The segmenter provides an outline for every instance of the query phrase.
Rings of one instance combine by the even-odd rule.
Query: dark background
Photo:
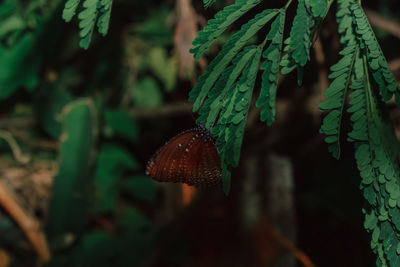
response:
[[[178,25],[195,23],[199,30],[218,10],[233,2],[220,0],[206,11],[199,0],[191,2],[195,12],[189,20],[178,13],[181,1],[157,1],[115,0],[112,8],[109,33],[103,38],[95,30],[89,50],[80,49],[77,18],[66,24],[61,17],[64,1],[26,1],[8,0],[0,3],[0,167],[0,184],[12,197],[0,200],[0,266],[41,266],[40,253],[48,245],[52,255],[48,266],[310,266],[309,259],[317,266],[375,266],[375,258],[369,247],[370,236],[364,230],[362,208],[365,202],[359,187],[360,179],[353,156],[353,145],[343,141],[341,158],[338,162],[330,156],[319,130],[321,118],[318,108],[324,90],[328,85],[329,66],[338,60],[340,47],[333,5],[321,29],[318,42],[311,50],[311,62],[306,66],[303,85],[298,87],[295,74],[280,78],[277,101],[277,122],[270,128],[258,120],[259,111],[252,105],[246,129],[239,168],[233,169],[231,193],[226,197],[218,187],[198,189],[190,203],[182,203],[182,185],[156,183],[144,174],[147,161],[159,147],[176,134],[195,126],[196,114],[191,114],[191,105],[187,100],[188,93],[204,69],[230,35],[257,12],[266,7],[282,7],[282,1],[268,1],[241,19],[217,40],[199,63],[182,66],[186,51],[175,40]],[[365,1],[364,5],[380,43],[396,77],[400,79],[400,6],[396,0]],[[18,215],[13,215],[7,207],[14,202],[29,219],[37,221],[39,227],[27,231],[36,236],[44,233],[47,241],[33,249],[18,221]],[[400,113],[390,103],[389,109],[397,132]],[[286,35],[295,10],[294,4],[288,13]],[[254,96],[260,91],[257,80]]]

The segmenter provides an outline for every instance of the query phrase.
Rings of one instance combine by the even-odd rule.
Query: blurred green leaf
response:
[[[167,20],[169,14],[172,11],[164,7],[163,8],[153,9],[152,13],[147,15],[147,16],[140,24],[136,26],[134,32],[135,36],[146,40],[158,45],[168,45],[172,44],[173,29],[172,25],[168,25]]]
[[[0,24],[0,39],[2,38],[7,34],[11,32],[16,30],[20,30],[24,28],[25,27],[25,23],[22,18],[18,15],[13,15],[1,21]]]
[[[137,175],[123,180],[123,182],[121,188],[122,192],[123,192],[132,197],[140,200],[152,203],[155,201],[156,197],[157,190],[156,189],[155,184],[152,179],[146,175],[142,174],[141,175]]]
[[[102,171],[110,173],[115,173],[120,174],[127,170],[137,170],[139,167],[139,165],[132,155],[123,148],[117,145],[109,144],[104,144],[101,148],[98,158],[97,165],[97,171]]]
[[[165,48],[159,47],[155,47],[150,50],[147,58],[146,59],[146,64],[163,83],[167,91],[173,90],[176,84],[177,74],[178,69],[177,60],[175,57],[169,57]]]
[[[132,89],[132,97],[135,105],[141,108],[154,108],[160,106],[162,103],[162,94],[159,87],[154,79],[149,77],[147,77],[135,84],[133,88]]]
[[[149,220],[138,210],[135,208],[131,207],[127,209],[126,209],[123,214],[120,218],[119,222],[123,227],[129,231],[136,231],[144,228],[148,226],[149,224]]]
[[[105,113],[105,117],[106,123],[108,127],[108,134],[116,134],[127,139],[132,141],[136,141],[138,137],[138,125],[134,117],[130,116],[126,111],[120,110],[107,110]]]
[[[121,180],[121,176],[126,170],[136,170],[139,166],[135,159],[124,149],[115,145],[103,145],[100,151],[97,163],[94,182],[95,194],[95,211],[101,213],[111,212],[115,206],[118,193],[119,184]]]
[[[68,233],[76,237],[82,234],[86,224],[87,210],[87,202],[88,186],[90,182],[91,153],[95,142],[96,123],[94,119],[94,105],[92,101],[88,100],[78,100],[67,105],[63,110],[63,131],[61,137],[59,160],[59,171],[54,180],[52,193],[52,197],[50,203],[48,223],[47,227],[50,238],[57,238],[57,236],[64,235]]]
[[[113,266],[113,262],[114,262],[120,248],[120,244],[116,238],[105,232],[101,231],[95,231],[88,234],[86,234],[80,247],[76,251],[76,262],[74,266],[80,266],[84,267],[91,266]]]
[[[38,81],[38,74],[40,63],[41,63],[37,55],[34,50],[35,44],[35,38],[33,34],[26,34],[21,38],[17,44],[10,48],[6,48],[0,45],[0,100],[6,98],[16,91],[21,86],[31,90],[35,87]]]
[[[39,93],[36,103],[36,108],[38,120],[47,134],[56,139],[60,136],[62,130],[60,117],[62,109],[65,105],[73,100],[73,96],[68,92],[62,89],[56,85],[46,88]]]

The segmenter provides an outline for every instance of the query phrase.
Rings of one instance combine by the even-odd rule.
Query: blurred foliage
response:
[[[136,266],[150,254],[158,238],[160,229],[151,223],[143,206],[155,205],[158,190],[154,182],[143,174],[143,162],[139,162],[131,147],[139,141],[142,126],[130,113],[131,108],[150,109],[162,105],[166,95],[177,88],[177,57],[172,52],[173,23],[174,3],[166,3],[155,9],[161,1],[120,1],[116,4],[111,1],[61,1],[34,0],[30,1],[7,0],[0,3],[0,98],[3,102],[2,116],[10,120],[34,116],[37,122],[33,128],[26,130],[29,138],[42,138],[59,144],[58,150],[49,151],[31,148],[24,141],[20,142],[22,149],[30,151],[36,161],[53,157],[59,162],[58,173],[54,179],[45,228],[53,256],[49,266]],[[8,247],[13,266],[22,266],[27,263],[19,259],[23,252],[25,258],[32,260],[31,255],[16,246],[17,242],[23,242],[24,236],[9,218],[2,216],[0,221],[1,247]],[[99,39],[94,30],[105,36],[109,30],[108,37]],[[108,222],[114,230],[102,226],[103,221]],[[108,28],[111,6],[114,14]],[[79,47],[88,48],[90,43],[90,49],[86,52]],[[1,148],[9,152],[8,145]],[[78,22],[80,33],[75,31]],[[65,24],[61,18],[72,23]]]

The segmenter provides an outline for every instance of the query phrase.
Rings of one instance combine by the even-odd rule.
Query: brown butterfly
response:
[[[204,126],[200,125],[195,128],[183,132],[174,137],[161,147],[149,161],[146,170],[146,174],[150,176],[154,179],[161,182],[180,182],[196,186],[203,186],[217,184],[221,179],[221,170],[220,159],[215,146],[215,140]]]

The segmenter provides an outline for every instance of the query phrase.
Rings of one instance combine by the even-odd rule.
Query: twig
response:
[[[315,265],[307,255],[302,251],[295,246],[295,244],[275,230],[271,230],[274,237],[275,241],[283,247],[287,249],[306,267],[315,267]]]
[[[21,128],[30,127],[34,125],[36,122],[36,120],[32,117],[20,117],[16,118],[6,118],[0,119],[0,128],[12,128],[10,127]]]
[[[24,155],[21,151],[20,147],[19,146],[11,133],[5,130],[0,130],[0,138],[4,139],[9,145],[11,149],[14,156],[15,160],[22,164],[27,164],[30,160],[31,159],[28,155]]]
[[[140,118],[149,118],[163,116],[169,116],[176,115],[184,113],[191,113],[192,105],[188,103],[183,102],[181,103],[177,103],[164,105],[160,107],[152,109],[139,109],[137,108],[131,109],[130,114],[135,117]]]
[[[44,233],[41,230],[39,221],[29,216],[23,209],[14,199],[11,194],[7,189],[5,185],[0,180],[0,206],[2,206],[16,222],[24,233],[31,244],[33,248],[39,256],[42,261],[45,262],[49,261],[51,256]]]
[[[365,12],[368,18],[372,25],[382,29],[388,32],[394,36],[398,38],[400,38],[400,24],[392,20],[383,17],[374,11],[365,8]]]

